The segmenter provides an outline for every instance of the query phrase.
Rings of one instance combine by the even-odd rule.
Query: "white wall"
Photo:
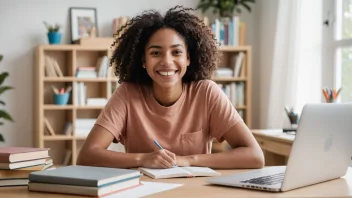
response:
[[[119,16],[133,16],[147,9],[155,9],[163,12],[176,5],[182,5],[195,8],[199,0],[175,0],[171,1],[161,0],[103,0],[99,1],[95,0],[62,0],[58,1],[38,0],[33,1],[23,0],[0,0],[0,54],[4,54],[4,59],[1,63],[0,67],[0,71],[8,71],[11,75],[5,82],[9,85],[14,86],[16,90],[8,91],[0,97],[7,103],[5,109],[14,117],[15,123],[6,122],[0,129],[6,140],[5,145],[22,146],[32,146],[33,122],[33,67],[34,48],[40,44],[47,44],[46,30],[43,24],[43,20],[53,24],[57,22],[64,26],[62,30],[63,34],[63,43],[70,43],[69,20],[69,7],[97,7],[99,36],[110,37],[112,33],[112,19]]]
[[[200,0],[131,0],[127,1],[121,0],[62,0],[58,1],[38,0],[33,1],[21,0],[0,0],[0,54],[4,54],[4,59],[0,65],[0,71],[9,71],[10,77],[6,80],[6,84],[14,86],[15,90],[9,91],[2,95],[4,101],[7,102],[5,109],[15,118],[15,123],[6,122],[0,129],[6,140],[5,145],[22,146],[32,146],[33,122],[33,73],[34,67],[33,63],[34,49],[38,44],[47,44],[46,30],[42,22],[46,21],[50,23],[54,23],[58,22],[64,26],[61,32],[63,33],[62,43],[70,44],[69,11],[69,7],[96,7],[98,16],[98,26],[99,36],[106,37],[110,37],[112,32],[112,19],[119,16],[133,16],[147,9],[155,9],[163,12],[176,5],[182,5],[195,8]],[[266,68],[270,63],[270,50],[272,50],[273,35],[272,28],[276,20],[276,12],[278,0],[266,0],[265,3],[258,1],[252,6],[252,12],[243,11],[240,16],[247,24],[247,44],[252,45],[253,53],[253,64],[252,103],[253,111],[252,128],[261,128],[261,116],[266,109],[261,106],[262,98],[266,91],[262,85],[266,85],[270,76],[270,72]]]

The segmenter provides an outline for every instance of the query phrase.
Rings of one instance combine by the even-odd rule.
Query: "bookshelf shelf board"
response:
[[[74,139],[73,136],[61,135],[56,135],[54,136],[44,136],[44,140],[49,141],[64,140],[72,140]]]
[[[221,46],[218,48],[220,52],[236,52],[245,51],[249,49],[251,47],[249,46]]]
[[[44,77],[44,82],[72,82],[76,79],[74,77]]]
[[[74,138],[77,140],[86,140],[87,137],[78,136]]]
[[[238,110],[245,110],[246,108],[246,106],[235,106],[235,109]]]
[[[44,105],[44,107],[42,107],[46,110],[71,110],[75,107],[72,105],[57,105],[51,104],[53,105],[47,104],[49,105]]]
[[[107,82],[110,80],[107,78],[76,78],[75,81],[80,82]]]
[[[74,50],[85,51],[106,51],[110,50],[110,47],[108,46],[99,46],[95,45],[91,46],[75,45],[64,44],[60,45],[53,45],[45,44],[47,45],[42,45],[38,46],[38,48],[46,51],[70,51]]]
[[[238,82],[245,81],[248,79],[244,77],[240,78],[242,77],[215,77],[211,79],[216,82]]]
[[[84,106],[76,106],[76,109],[80,110],[84,110],[97,109],[102,109],[105,107],[103,106],[96,106],[90,105],[86,105]]]

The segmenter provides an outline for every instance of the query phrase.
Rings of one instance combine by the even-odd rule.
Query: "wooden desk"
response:
[[[148,196],[153,198],[178,197],[194,197],[198,198],[209,197],[220,197],[218,198],[227,197],[316,197],[352,197],[352,168],[350,168],[344,177],[330,181],[293,190],[282,193],[269,192],[247,189],[211,185],[204,182],[207,177],[186,178],[164,179],[152,179],[145,176],[141,177],[143,181],[149,181],[171,183],[178,183],[183,184],[183,186],[170,190]],[[6,198],[54,198],[52,197],[64,198],[68,197],[79,198],[83,196],[77,196],[60,194],[56,194],[33,192],[28,191],[26,187],[9,187],[5,188],[0,188],[0,196]],[[234,174],[242,172],[247,170],[217,170],[224,175]]]
[[[269,129],[267,130],[251,130],[254,136],[258,142],[264,153],[266,166],[286,165],[287,163],[288,158],[295,135],[284,133],[283,134],[282,130]]]

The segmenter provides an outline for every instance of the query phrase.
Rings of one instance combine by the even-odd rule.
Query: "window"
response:
[[[334,28],[334,38],[333,43],[335,54],[335,87],[338,88],[342,87],[340,95],[341,94],[339,98],[341,102],[352,102],[352,0],[336,0],[335,3],[335,16],[336,22]]]

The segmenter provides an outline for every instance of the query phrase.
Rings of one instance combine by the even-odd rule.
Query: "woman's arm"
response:
[[[264,165],[264,156],[262,151],[257,142],[253,136],[251,132],[244,122],[239,122],[231,128],[224,134],[224,138],[230,145],[233,149],[224,152],[212,154],[206,154],[187,156],[177,156],[177,162],[179,166],[202,166],[214,168],[262,168]]]
[[[107,130],[105,128],[95,124],[87,138],[79,154],[77,162],[78,165],[95,166],[123,168],[147,167],[152,168],[168,168],[172,167],[176,163],[176,159],[174,154],[166,150],[158,150],[152,153],[126,153],[111,151],[107,149],[115,137]]]

